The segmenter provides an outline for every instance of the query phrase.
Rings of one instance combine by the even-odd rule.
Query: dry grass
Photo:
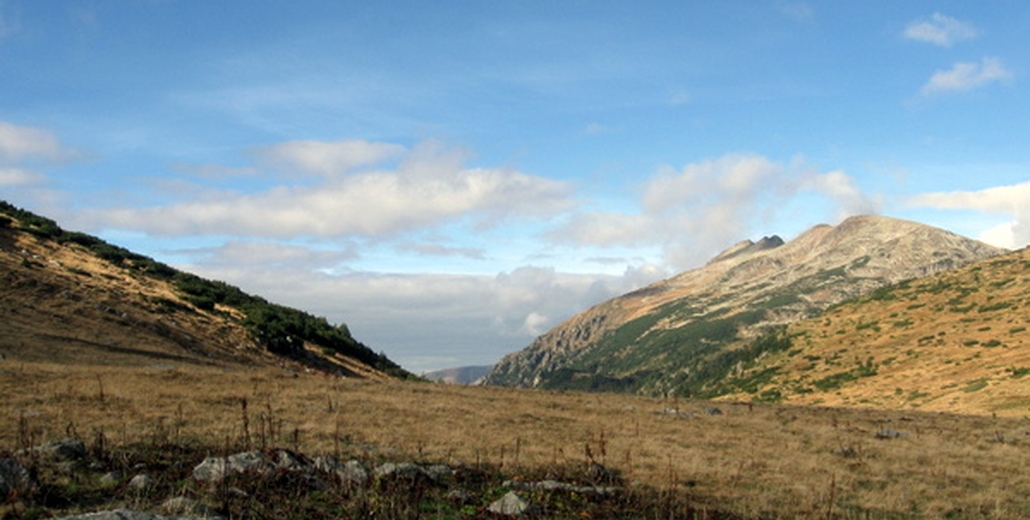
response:
[[[863,514],[931,517],[1008,518],[1030,515],[1030,479],[1023,470],[1030,461],[1030,424],[1023,420],[935,414],[677,401],[604,394],[559,393],[358,380],[335,380],[274,370],[234,370],[192,366],[140,367],[90,367],[23,361],[9,354],[0,381],[0,450],[72,434],[88,440],[100,433],[114,444],[202,439],[212,445],[268,444],[357,457],[493,464],[514,475],[591,459],[623,472],[627,480],[693,497],[697,504],[754,517],[827,518],[829,512],[844,518],[864,518]],[[885,427],[906,433],[904,437],[880,441],[874,435]],[[721,415],[709,415],[710,407],[719,407]]]

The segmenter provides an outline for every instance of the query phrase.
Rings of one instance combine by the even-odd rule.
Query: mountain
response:
[[[439,370],[426,373],[421,376],[429,380],[450,384],[467,385],[477,384],[493,369],[490,364],[485,366],[469,366]]]
[[[778,237],[741,242],[716,256],[708,264],[600,304],[573,317],[536,339],[531,345],[502,359],[485,379],[488,385],[633,392],[654,395],[673,394],[698,397],[715,397],[733,391],[718,384],[742,365],[768,353],[788,349],[791,343],[784,327],[843,301],[901,281],[926,276],[1000,254],[1006,251],[939,229],[908,221],[876,216],[860,216],[847,219],[837,226],[818,225],[786,244]]]
[[[85,234],[63,230],[53,221],[0,201],[0,317],[0,354],[16,359],[117,365],[128,364],[275,365],[354,377],[391,378],[414,378],[394,362],[354,339],[345,325],[333,325],[319,317],[270,302],[222,282],[206,280]]]
[[[786,336],[791,338],[791,348],[769,354],[744,365],[721,383],[729,392],[726,399],[761,400],[828,406],[855,406],[1025,416],[1030,408],[1030,325],[1030,249],[1025,249],[927,277],[902,282],[835,306],[818,316],[789,325]]]

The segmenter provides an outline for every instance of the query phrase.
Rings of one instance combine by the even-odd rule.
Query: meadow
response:
[[[189,363],[86,365],[8,357],[0,366],[0,452],[13,452],[51,439],[75,437],[110,450],[120,446],[196,446],[214,456],[219,451],[283,447],[309,454],[329,454],[368,461],[409,461],[489,468],[505,478],[527,478],[594,461],[618,473],[630,488],[656,497],[672,495],[695,511],[714,511],[740,518],[1014,518],[1030,516],[1030,423],[1027,419],[929,413],[650,398],[625,395],[450,386],[429,383],[330,378],[305,372],[229,365],[218,367]]]

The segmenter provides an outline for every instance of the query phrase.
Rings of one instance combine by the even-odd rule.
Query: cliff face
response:
[[[714,257],[708,264],[600,304],[573,317],[536,339],[530,346],[501,360],[486,378],[486,384],[512,386],[663,393],[673,391],[695,396],[711,383],[704,379],[721,373],[714,365],[728,361],[725,354],[771,328],[815,314],[831,305],[899,281],[925,276],[1000,254],[1004,250],[922,224],[885,217],[865,216],[849,218],[837,226],[818,225],[786,244],[777,236],[741,242]]]

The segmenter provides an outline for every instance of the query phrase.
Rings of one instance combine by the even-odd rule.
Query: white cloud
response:
[[[698,266],[725,247],[747,236],[750,231],[771,220],[783,206],[805,194],[814,194],[826,200],[835,210],[835,218],[879,212],[879,203],[861,192],[846,173],[838,171],[819,174],[799,160],[787,165],[754,154],[731,154],[719,158],[690,164],[679,170],[664,167],[643,184],[639,201],[640,213],[586,212],[572,216],[548,236],[556,242],[570,242],[580,245],[611,247],[620,246],[634,247],[658,245],[664,249],[667,263],[674,271]]]
[[[20,168],[0,168],[0,187],[23,187],[35,185],[42,183],[44,179],[43,175],[33,171]]]
[[[589,306],[640,287],[658,279],[660,271],[645,267],[627,270],[626,276],[584,275],[561,273],[549,268],[524,266],[492,276],[474,275],[351,273],[333,276],[309,268],[327,259],[320,259],[322,252],[309,249],[310,258],[304,258],[303,248],[294,249],[284,255],[274,252],[246,255],[248,245],[216,250],[196,264],[183,267],[202,276],[223,280],[275,302],[298,307],[336,323],[346,323],[358,340],[386,353],[411,371],[419,372],[453,366],[459,359],[461,364],[491,364],[506,354],[524,347],[536,336]],[[291,263],[283,263],[284,256],[292,257]],[[254,258],[269,258],[264,265]],[[235,264],[236,259],[247,263]]]
[[[962,62],[954,64],[950,70],[936,71],[922,88],[920,92],[925,95],[948,92],[966,91],[1011,78],[1012,74],[998,57],[983,57],[980,62]]]
[[[403,146],[390,143],[370,142],[363,140],[342,140],[333,142],[313,141],[295,141],[277,144],[259,149],[256,154],[264,160],[292,171],[312,172],[328,176],[343,174],[357,167],[378,164],[401,155],[406,151]]]
[[[13,163],[36,157],[51,160],[60,160],[68,155],[69,151],[62,147],[54,135],[41,129],[16,125],[0,121],[0,162]]]
[[[1022,247],[1030,243],[1030,181],[1015,185],[994,187],[976,191],[937,192],[920,194],[909,198],[908,202],[910,206],[950,210],[972,210],[1013,217],[1013,221],[1007,225],[1012,238],[1006,237],[1005,227],[996,227],[984,233],[995,243],[1009,241],[1008,248]]]
[[[940,13],[935,13],[928,18],[915,21],[909,24],[903,32],[903,37],[914,40],[931,43],[943,47],[949,47],[960,41],[972,39],[978,35],[978,31],[971,25]]]
[[[546,217],[571,206],[570,187],[565,183],[502,168],[466,168],[462,163],[464,155],[434,144],[421,146],[405,154],[398,168],[388,171],[377,170],[348,173],[348,169],[397,155],[401,149],[389,144],[356,142],[305,143],[296,147],[294,142],[273,150],[276,158],[294,166],[294,171],[324,174],[316,184],[279,185],[261,192],[246,194],[210,191],[200,199],[147,208],[119,208],[84,212],[82,218],[91,225],[137,230],[160,235],[219,235],[285,238],[303,236],[329,237],[350,235],[383,236],[432,226],[466,217],[474,219],[480,225],[489,226],[508,217]]]

